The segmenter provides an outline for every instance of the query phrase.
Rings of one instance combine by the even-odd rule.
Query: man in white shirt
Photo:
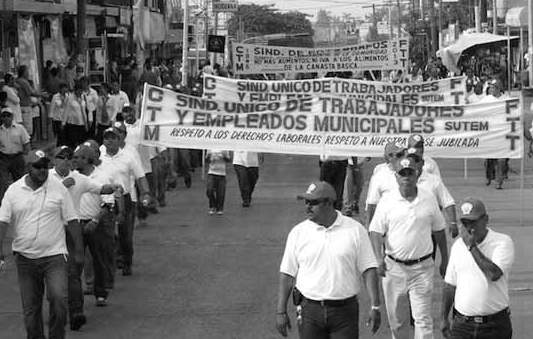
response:
[[[118,82],[114,81],[109,84],[109,90],[110,88],[107,105],[108,110],[107,113],[111,122],[117,121],[117,114],[121,112],[124,107],[130,105],[130,101],[127,95],[124,91],[120,90],[120,86]]]
[[[514,261],[514,244],[509,236],[495,231],[487,227],[489,218],[483,202],[474,198],[466,198],[460,205],[459,214],[462,225],[461,230],[461,238],[456,240],[451,249],[450,258],[445,277],[445,285],[443,289],[442,318],[442,333],[447,338],[458,339],[462,338],[485,339],[510,339],[512,335],[512,327],[510,318],[508,284],[511,267]],[[449,315],[453,305],[453,323],[450,327]]]
[[[133,256],[134,206],[132,197],[135,181],[140,191],[140,201],[144,201],[149,202],[151,199],[149,191],[149,186],[142,168],[138,160],[134,158],[132,154],[120,147],[123,143],[121,129],[116,127],[112,127],[103,132],[104,146],[100,158],[102,162],[102,169],[111,175],[118,184],[123,188],[124,192],[123,198],[124,200],[124,220],[119,221],[118,226],[120,251],[122,256],[123,267],[122,272],[123,276],[128,276],[132,274],[131,268]]]
[[[237,177],[242,200],[242,207],[250,207],[252,198],[252,195],[259,177],[259,165],[263,160],[263,156],[255,152],[241,151],[234,151],[233,156],[233,164]]]
[[[78,264],[83,262],[83,248],[81,231],[71,198],[63,184],[48,175],[50,159],[41,149],[30,152],[27,158],[29,168],[28,173],[9,187],[0,206],[0,271],[4,263],[4,251],[2,246],[8,225],[12,225],[14,229],[14,236],[12,247],[16,263],[24,316],[24,322],[28,338],[44,338],[42,307],[45,282],[48,301],[50,305],[49,338],[65,338],[65,326],[67,318],[67,259],[68,255],[65,230],[76,246],[70,253]]]
[[[369,316],[372,334],[377,331],[381,323],[379,290],[376,272],[377,264],[367,232],[361,224],[351,218],[344,216],[332,206],[337,198],[335,190],[328,182],[320,181],[311,184],[305,193],[298,195],[298,199],[305,200],[308,219],[293,227],[288,236],[280,268],[280,282],[277,305],[276,322],[277,329],[283,336],[287,336],[287,329],[291,327],[287,311],[287,302],[291,292],[296,306],[299,333],[301,338],[337,338],[341,339],[358,338],[359,330],[358,326],[359,308],[358,297],[361,287],[361,275],[370,297],[371,306]]]
[[[415,328],[414,337],[418,339],[433,339],[432,301],[433,289],[434,263],[432,258],[433,250],[431,235],[434,234],[441,254],[440,274],[444,276],[448,258],[445,230],[446,226],[434,195],[417,187],[418,170],[413,158],[405,157],[400,160],[397,167],[396,174],[399,189],[384,196],[379,202],[369,228],[372,245],[378,261],[378,274],[383,277],[382,283],[388,317],[393,339],[409,339],[409,314],[406,301],[410,301]]]
[[[15,79],[12,73],[6,73],[4,76],[4,82],[5,84],[2,89],[6,94],[7,96],[5,103],[7,107],[11,108],[14,116],[14,122],[21,124],[23,123],[21,110],[20,103],[20,99],[18,95],[17,90],[15,87]]]

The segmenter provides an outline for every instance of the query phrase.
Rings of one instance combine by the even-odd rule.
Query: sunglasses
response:
[[[41,170],[46,169],[48,169],[48,165],[46,164],[32,164],[32,167],[35,169]]]
[[[325,200],[321,199],[317,199],[311,200],[305,199],[305,203],[306,205],[315,206],[319,204]]]
[[[404,177],[408,177],[414,175],[416,173],[415,170],[408,168],[407,168],[400,170],[398,173],[399,176]]]

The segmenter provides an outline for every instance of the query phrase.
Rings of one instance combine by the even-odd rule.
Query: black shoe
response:
[[[503,189],[502,184],[503,183],[498,183],[497,187],[496,188],[496,189],[501,190]]]
[[[184,178],[184,182],[186,187],[189,188],[191,187],[192,183],[191,177],[189,176],[188,176]]]
[[[70,321],[70,329],[74,331],[78,331],[85,323],[86,325],[86,319],[85,315],[81,314],[77,314],[73,316]]]
[[[242,207],[246,208],[250,207],[250,202],[243,202],[242,205]]]
[[[131,276],[132,274],[131,266],[124,266],[124,268],[122,270],[122,275],[125,276]]]
[[[164,200],[160,200],[159,203],[160,208],[161,207],[165,207],[166,205],[166,201]]]
[[[491,179],[487,179],[486,181],[486,185],[489,186],[491,183]]]

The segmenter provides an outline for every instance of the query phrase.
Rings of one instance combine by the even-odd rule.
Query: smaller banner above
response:
[[[408,39],[379,41],[333,48],[301,48],[255,45],[247,44],[233,44],[232,53],[233,67],[235,74],[290,73],[319,73],[353,71],[406,69],[409,56],[409,43]]]
[[[213,1],[212,5],[213,7],[213,11],[216,12],[236,12],[238,9],[238,5],[236,1],[226,0],[224,1]]]
[[[190,96],[145,84],[141,113],[141,142],[146,145],[179,148],[239,150],[273,153],[317,155],[321,154],[381,157],[386,143],[391,141],[405,144],[411,134],[423,134],[425,141],[425,152],[436,158],[521,158],[523,153],[523,128],[521,116],[522,109],[518,99],[510,99],[471,105],[417,106],[346,97],[308,97],[281,101],[244,103],[212,100]]]
[[[424,82],[396,83],[337,78],[328,78],[297,80],[268,81],[264,80],[233,79],[204,74],[204,96],[210,99],[240,102],[254,102],[285,101],[289,99],[318,96],[345,96],[357,98],[414,105],[422,104],[427,105],[465,104],[466,92],[466,77],[456,77]]]

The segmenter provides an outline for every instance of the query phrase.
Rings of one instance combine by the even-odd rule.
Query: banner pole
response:
[[[464,178],[465,180],[468,179],[468,165],[467,158],[464,158]]]
[[[206,155],[206,151],[204,148],[202,151],[202,168],[201,179],[204,180],[205,180],[205,174],[206,160],[205,162]]]
[[[524,222],[524,183],[525,155],[525,140],[524,136],[525,134],[523,131],[522,136],[522,152],[520,162],[520,226],[523,226]],[[523,105],[523,93],[520,101],[521,107],[521,125],[524,126],[523,121],[524,123],[525,117],[525,111]]]

